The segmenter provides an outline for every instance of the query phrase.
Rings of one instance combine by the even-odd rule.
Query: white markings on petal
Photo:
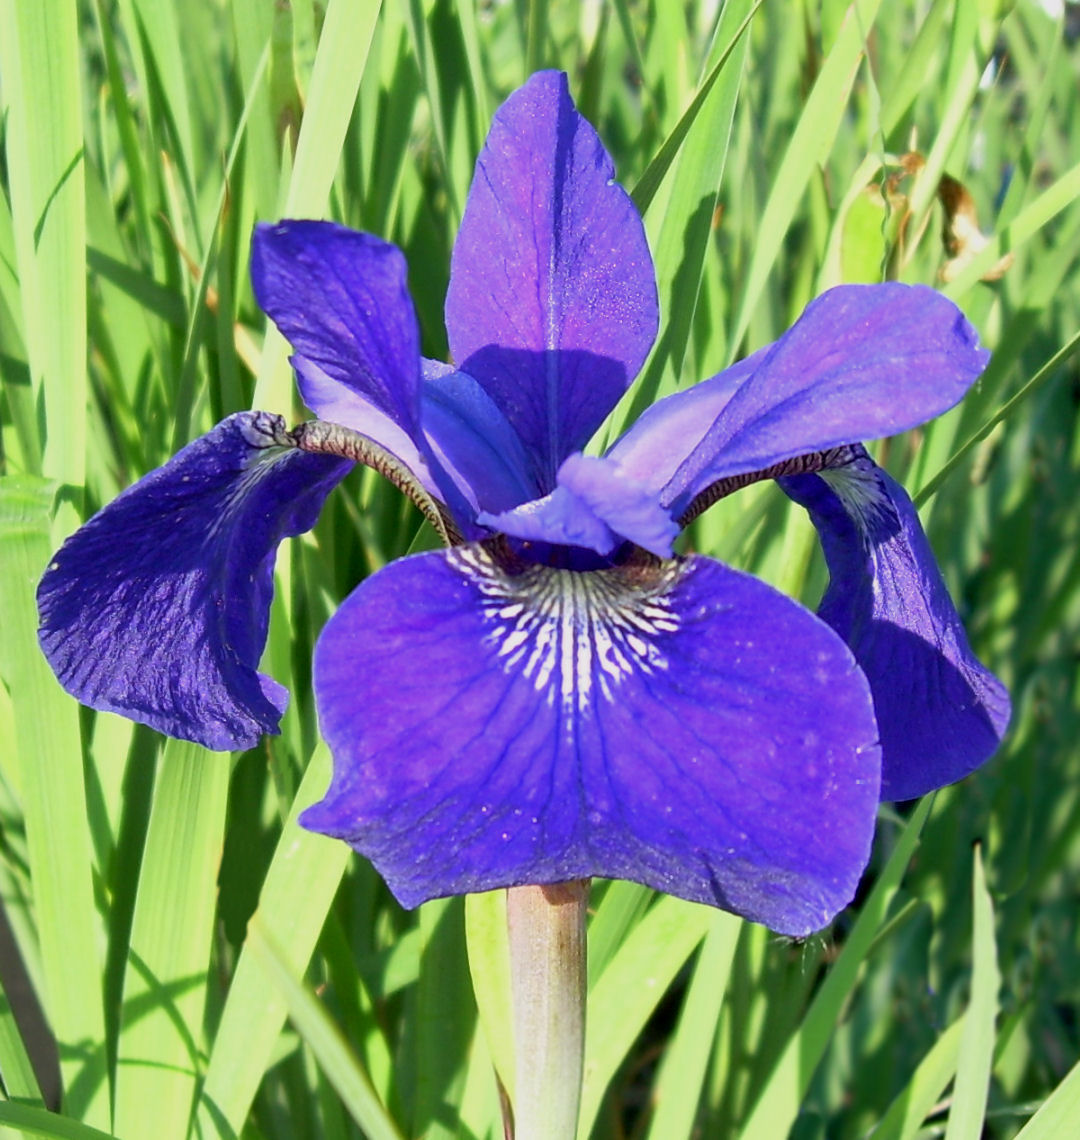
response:
[[[681,563],[670,561],[647,573],[619,568],[589,571],[575,571],[534,565],[514,574],[506,570],[481,547],[461,546],[448,552],[449,561],[480,591],[484,623],[488,628],[485,638],[505,672],[527,677],[550,705],[558,697],[564,711],[579,713],[587,709],[597,694],[612,701],[620,684],[635,675],[651,675],[669,668],[663,640],[679,629],[680,619],[672,604],[671,593],[683,571]]]
[[[243,467],[235,476],[227,490],[214,518],[207,530],[207,539],[210,543],[234,525],[235,518],[256,486],[265,476],[267,467],[296,446],[295,442],[289,437],[284,419],[280,416],[264,412],[255,412],[251,418],[238,423],[239,434],[252,451],[243,458]],[[189,481],[190,476],[184,476],[183,481]]]
[[[855,523],[866,547],[871,545],[870,536],[876,524],[884,524],[890,532],[896,529],[897,521],[890,501],[876,475],[875,468],[869,463],[855,461],[838,467],[823,469],[818,473],[840,500],[844,508]]]

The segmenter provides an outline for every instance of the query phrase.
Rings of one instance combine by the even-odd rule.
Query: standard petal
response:
[[[479,383],[467,374],[435,361],[425,360],[423,364],[422,421],[427,440],[444,470],[449,474],[475,510],[499,512],[536,497],[541,493],[531,474],[530,462],[518,435]]]
[[[516,430],[533,458],[543,491],[551,490],[561,460],[588,440],[638,372],[654,340],[658,322],[655,276],[641,220],[630,198],[614,180],[613,164],[593,128],[575,109],[564,74],[541,71],[510,97],[496,114],[478,162],[452,259],[446,318],[451,354],[457,365],[480,382]]]
[[[251,274],[256,299],[297,351],[294,359],[303,398],[320,419],[342,424],[369,436],[401,455],[401,447],[373,430],[372,408],[414,440],[419,438],[420,355],[417,322],[407,286],[407,266],[399,249],[373,236],[330,223],[315,221],[283,221],[275,225],[257,225],[253,240]]]
[[[778,480],[787,494],[807,509],[821,537],[831,579],[818,613],[847,641],[870,682],[882,743],[882,799],[907,800],[962,778],[993,755],[1009,723],[1011,703],[1003,686],[975,657],[907,492],[864,454],[855,462],[820,475],[802,475]]]
[[[166,464],[130,487],[67,540],[48,568],[38,589],[41,647],[65,689],[85,704],[145,723],[162,732],[220,750],[253,747],[262,733],[275,732],[288,696],[283,687],[255,670],[266,640],[275,550],[281,539],[310,529],[326,496],[353,465],[348,461],[291,447],[282,419],[263,413],[237,413],[179,452]]]
[[[937,416],[958,402],[986,366],[989,354],[978,346],[977,335],[954,304],[928,287],[886,283],[835,287],[810,304],[793,327],[760,356],[753,374],[743,379],[702,437],[691,428],[678,466],[663,491],[663,500],[679,516],[696,495],[721,478],[767,468],[791,457],[901,432]],[[698,398],[694,388],[669,398],[667,417],[674,416],[677,404],[690,405]],[[663,429],[668,421],[658,416],[656,425]]]
[[[726,908],[795,936],[820,928],[850,900],[869,853],[879,789],[879,755],[869,687],[846,647],[823,623],[760,581],[703,558],[582,573],[532,565],[510,572],[473,544],[394,563],[365,582],[329,620],[316,649],[314,683],[322,730],[335,757],[334,777],[327,797],[303,816],[305,826],[346,840],[371,859],[404,906],[442,895],[597,875],[631,879],[676,895]]]

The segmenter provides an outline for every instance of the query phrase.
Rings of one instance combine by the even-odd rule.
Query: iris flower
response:
[[[276,729],[288,695],[257,668],[265,642],[277,544],[311,527],[327,495],[357,461],[383,472],[425,511],[449,547],[400,559],[363,581],[330,618],[316,644],[313,681],[319,721],[335,762],[329,793],[302,817],[306,827],[343,839],[372,861],[403,906],[454,893],[596,876],[622,878],[727,909],[795,936],[820,928],[850,901],[867,861],[879,799],[908,799],[961,778],[992,754],[1010,715],[1005,690],[973,655],[909,498],[859,444],[916,426],[957,403],[988,359],[960,311],[930,288],[895,284],[837,287],[814,301],[785,336],[721,373],[655,404],[602,457],[582,451],[641,368],[659,328],[655,274],[641,221],[593,127],[576,111],[561,73],[537,73],[498,110],[479,160],[452,259],[445,317],[453,366],[423,359],[402,253],[376,237],[318,221],[288,221],[256,229],[252,267],[255,298],[291,342],[301,395],[318,418],[293,430],[267,412],[235,413],[122,494],[64,543],[40,585],[41,645],[62,683],[77,699],[215,749],[245,749]],[[671,545],[682,527],[715,499],[759,478],[775,478],[818,527],[831,580],[817,616],[756,578],[701,555],[676,556]]]

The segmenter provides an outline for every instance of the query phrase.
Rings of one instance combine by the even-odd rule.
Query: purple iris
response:
[[[303,816],[306,827],[346,840],[373,862],[405,907],[447,894],[595,876],[627,878],[800,935],[821,927],[850,900],[867,861],[879,799],[910,799],[962,777],[991,755],[1010,717],[1004,688],[973,656],[909,499],[857,442],[914,427],[957,403],[988,359],[959,310],[930,288],[892,284],[835,288],[813,302],[785,336],[722,373],[656,404],[602,457],[581,452],[646,360],[659,326],[654,272],[641,221],[594,130],[576,111],[561,73],[535,75],[499,109],[479,161],[454,253],[445,315],[454,367],[422,359],[402,253],[377,238],[322,222],[290,221],[256,230],[252,270],[257,300],[292,343],[301,394],[319,418],[294,430],[266,412],[236,413],[117,498],[62,546],[40,585],[41,645],[66,689],[82,701],[215,749],[246,748],[277,727],[287,694],[256,668],[266,639],[274,553],[281,539],[310,528],[327,494],[357,461],[380,469],[419,504],[450,546],[397,561],[359,585],[327,623],[315,649],[314,688],[322,730],[335,758],[329,793]],[[757,579],[701,555],[672,556],[678,530],[715,499],[757,478],[773,478],[812,515],[832,577],[818,617]]]

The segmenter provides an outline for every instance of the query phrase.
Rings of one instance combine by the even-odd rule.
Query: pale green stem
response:
[[[586,944],[585,921],[588,881],[579,880],[555,885],[518,887],[507,890],[507,901],[515,1041],[515,1088],[513,1092],[514,1140],[575,1140],[580,1101],[583,1065],[586,987]]]

